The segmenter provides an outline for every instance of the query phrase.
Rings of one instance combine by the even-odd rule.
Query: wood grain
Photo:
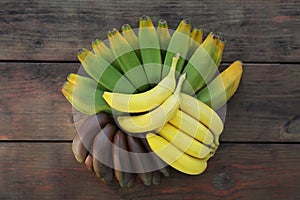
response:
[[[221,145],[217,153],[209,162],[208,168],[203,175],[195,176],[189,176],[172,170],[171,176],[163,179],[161,184],[157,186],[145,187],[140,182],[136,182],[135,186],[131,189],[112,189],[106,186],[92,173],[87,170],[83,164],[76,163],[71,151],[71,145],[68,143],[0,143],[0,172],[1,176],[0,183],[0,199],[103,199],[216,199],[251,199],[251,197],[257,197],[257,199],[296,199],[300,197],[299,191],[300,187],[299,183],[300,173],[299,156],[300,144],[231,144]]]
[[[42,64],[28,63],[0,63],[0,72],[7,75],[0,77],[0,140],[71,140],[75,132],[71,107],[60,92],[61,87],[66,78],[68,73],[77,71],[79,64],[61,63],[46,63]],[[240,86],[236,94],[228,103],[225,130],[221,137],[221,141],[267,142],[290,141],[295,142],[300,141],[300,129],[297,123],[299,124],[300,104],[300,84],[298,79],[300,76],[300,65],[259,64],[253,65],[246,64],[244,67],[244,72]]]
[[[21,0],[17,1],[3,0],[0,3],[0,60],[29,60],[76,61],[76,51],[83,47],[88,48],[92,40],[99,38],[103,40],[107,38],[106,34],[109,28],[115,27],[120,28],[122,24],[129,23],[134,27],[138,27],[138,18],[144,14],[150,15],[155,23],[162,18],[168,20],[170,28],[175,29],[181,19],[186,18],[192,19],[193,25],[204,29],[206,33],[213,31],[221,32],[227,41],[224,57],[224,61],[230,62],[237,59],[247,62],[300,62],[300,36],[298,32],[300,24],[299,12],[300,2],[296,0],[288,1],[275,0],[258,2],[229,0],[220,1],[202,0],[204,1],[192,0],[182,1],[176,0],[130,1],[117,0],[113,1],[107,0],[68,0],[64,1],[32,0]]]

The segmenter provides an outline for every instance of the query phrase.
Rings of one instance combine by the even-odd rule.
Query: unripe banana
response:
[[[168,123],[160,130],[159,135],[165,139],[173,145],[178,149],[185,153],[197,158],[204,158],[210,153],[211,149],[207,146],[194,139],[194,138],[186,134],[180,130]]]
[[[210,33],[206,38],[203,43],[199,46],[189,60],[183,71],[185,73],[187,73],[187,80],[183,87],[183,92],[189,94],[193,94],[203,87],[207,83],[211,80],[217,71],[218,67],[216,62],[218,54],[219,49],[219,43],[223,43],[217,35]]]
[[[103,97],[110,107],[116,110],[123,112],[135,113],[148,111],[163,103],[173,92],[176,86],[175,71],[176,65],[179,58],[179,54],[175,54],[177,55],[173,57],[172,68],[169,73],[158,85],[151,89],[145,92],[136,94],[126,94],[120,93],[104,92]]]
[[[221,73],[214,79],[204,88],[197,93],[197,98],[211,107],[215,110],[216,110],[223,106],[233,95],[236,91],[239,85],[240,80],[243,72],[242,64],[240,61],[236,61],[233,63],[226,69]]]
[[[185,74],[184,74],[180,76],[180,77],[174,93],[171,95],[159,106],[147,113],[134,116],[121,116],[117,117],[117,120],[120,127],[124,130],[131,133],[140,133],[152,131],[159,131],[174,115],[179,108],[180,102],[180,93],[182,85],[185,79]]]
[[[78,75],[76,76],[70,75],[71,77],[67,78],[72,81],[70,82],[68,81],[64,83],[64,84],[61,91],[66,98],[72,105],[75,109],[79,111],[88,115],[92,115],[103,111],[104,112],[111,113],[111,109],[102,97],[103,93],[103,91],[99,89],[98,84],[94,81],[91,79],[86,77],[82,77]]]
[[[133,164],[133,167],[136,172],[140,172],[136,174],[138,175],[138,176],[146,186],[147,186],[151,185],[152,181],[152,172],[147,172],[144,170],[148,167],[146,166],[152,163],[147,163],[137,157],[133,155],[133,156],[130,157]],[[143,145],[139,139],[140,138],[137,138],[127,134],[127,139],[128,147],[130,151],[136,154],[141,154],[146,153],[145,149],[144,149]]]
[[[152,85],[157,84],[161,79],[162,62],[161,57],[160,45],[157,33],[155,28],[149,16],[142,16],[139,21],[140,22],[139,27],[139,32],[138,36],[141,54],[144,67],[148,80],[151,86]]]
[[[76,134],[74,138],[73,137],[72,147],[72,151],[76,159],[79,163],[83,163],[88,155],[88,152],[78,135]]]
[[[96,85],[94,80],[86,76],[72,73],[70,73],[67,77],[67,81],[74,85],[75,84],[79,84],[79,85],[83,84],[84,85],[88,85],[90,87],[95,87]],[[102,90],[102,91],[106,90],[106,88],[99,84],[97,84],[97,89]]]
[[[165,59],[166,54],[169,43],[171,38],[170,33],[168,29],[168,25],[166,20],[161,19],[161,20],[158,21],[157,33],[160,45],[162,61],[166,60]]]
[[[189,60],[190,58],[197,48],[201,45],[203,36],[203,31],[202,29],[194,28],[192,32],[191,33],[191,37],[189,45],[189,49],[187,55],[186,60]]]
[[[174,116],[174,117],[170,119],[169,123],[171,124],[182,131],[201,142],[207,145],[212,145],[214,141],[214,137],[210,130],[205,126],[201,123],[192,117],[185,113],[180,110],[178,110]]]
[[[210,129],[215,136],[218,136],[222,133],[223,129],[223,122],[215,111],[204,103],[193,97],[189,95],[182,93],[181,94],[181,102],[180,109],[184,112],[189,115],[203,124],[209,129]]]
[[[180,59],[177,66],[176,71],[181,72],[184,65],[186,56],[188,52],[190,40],[191,23],[190,20],[185,20],[181,21],[176,30],[173,34],[170,40],[165,59],[162,74],[162,78],[166,76],[167,75],[170,68],[172,62],[172,58],[176,53],[180,53],[181,58]]]
[[[112,52],[104,43],[104,42],[98,39],[97,39],[92,42],[92,48],[96,56],[100,56],[101,57],[114,67],[120,72],[122,72],[122,71],[119,64],[118,63]]]
[[[122,70],[125,75],[134,86],[141,91],[144,91],[149,88],[148,86],[148,82],[146,74],[143,67],[138,58],[134,50],[124,37],[120,34],[118,30],[114,28],[115,29],[111,29],[108,33],[108,37],[111,49],[119,64]]]
[[[113,155],[112,154],[112,148],[113,138],[118,129],[114,124],[108,123],[96,136],[94,140],[92,153],[93,155],[93,167],[95,172],[98,177],[103,178],[109,166],[113,166],[112,159]]]
[[[128,24],[124,24],[121,29],[122,29],[122,34],[123,36],[131,46],[134,50],[140,61],[142,61],[141,56],[139,41],[139,40],[131,26]]]
[[[128,150],[126,136],[120,129],[115,135],[114,137],[113,156],[113,160],[115,176],[119,183],[120,187],[132,186],[132,177],[133,175],[131,173],[125,172],[125,169],[131,166],[130,160],[129,157],[127,150]]]
[[[171,166],[176,169],[184,173],[192,175],[197,175],[203,173],[207,166],[207,159],[200,159],[190,156],[179,150],[161,136],[155,134],[149,133],[146,137],[149,144],[152,150],[163,160]]]
[[[85,49],[83,49],[79,52],[78,56],[78,60],[79,59],[85,71],[97,82],[110,91],[121,91],[124,93],[131,93],[136,90],[135,89],[135,88],[129,80],[125,77],[116,69],[108,62],[101,57],[102,56],[97,56],[91,52]]]

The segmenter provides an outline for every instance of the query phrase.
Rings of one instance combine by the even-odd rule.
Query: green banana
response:
[[[116,69],[108,62],[101,57],[102,56],[97,56],[91,52],[85,49],[83,49],[78,53],[78,58],[86,72],[97,82],[110,91],[121,91],[124,93],[131,93],[135,91],[135,87]]]
[[[180,98],[179,98],[182,85],[185,79],[185,74],[184,74],[180,76],[180,77],[174,93],[167,98],[164,102],[153,110],[152,110],[145,114],[143,114],[132,116],[129,115],[125,116],[121,116],[117,117],[117,121],[119,126],[124,130],[131,133],[142,133],[150,131],[157,131],[163,127],[174,115],[179,108],[180,104]]]
[[[110,45],[110,47],[120,66],[124,74],[135,87],[137,89],[139,89],[139,91],[144,91],[149,88],[148,86],[148,82],[146,74],[143,67],[134,51],[134,50],[124,37],[121,35],[117,29],[113,28],[108,33],[108,37]]]
[[[98,39],[97,39],[93,41],[91,46],[92,46],[93,51],[95,55],[101,57],[114,67],[120,72],[122,72],[120,67],[113,54],[111,50],[106,46],[104,42]]]
[[[160,45],[161,53],[161,60],[164,61],[165,59],[166,54],[169,43],[171,38],[170,33],[168,29],[168,25],[166,20],[161,19],[161,20],[158,21],[157,33]]]
[[[115,110],[123,112],[135,113],[148,111],[154,108],[163,103],[173,92],[176,86],[175,71],[177,62],[179,58],[179,56],[177,53],[173,58],[171,69],[168,75],[153,88],[145,92],[136,94],[126,94],[120,93],[104,92],[103,97],[106,102]]]
[[[161,79],[162,62],[161,57],[160,45],[158,35],[154,26],[149,16],[141,16],[139,22],[139,30],[138,37],[140,48],[140,49],[142,60],[146,74],[148,80],[150,85],[156,85]]]
[[[165,59],[162,74],[162,78],[166,76],[170,68],[172,61],[173,56],[177,53],[179,53],[181,57],[178,63],[176,70],[179,72],[181,72],[185,63],[186,56],[188,52],[190,40],[191,23],[190,20],[184,20],[181,21],[176,30],[173,34],[170,40]]]
[[[215,110],[216,110],[223,106],[233,95],[236,91],[239,85],[240,80],[243,72],[242,64],[240,61],[236,61],[233,63],[226,69],[221,73],[214,79],[204,88],[197,93],[197,98],[211,107]]]
[[[200,45],[201,45],[203,36],[203,31],[202,29],[194,28],[191,33],[191,37],[189,45],[189,49],[187,55],[186,60],[189,60],[191,56]]]
[[[92,115],[102,111],[104,112],[111,113],[111,109],[102,97],[103,93],[103,91],[97,88],[99,88],[99,87],[97,83],[91,79],[89,78],[84,78],[81,80],[79,82],[77,78],[75,83],[71,82],[65,82],[61,90],[63,94],[66,98],[73,106],[73,107],[79,111],[88,115]]]
[[[222,51],[220,50],[220,46],[224,46],[224,42],[220,40],[219,36],[212,33],[210,33],[206,38],[202,44],[197,48],[189,60],[183,71],[183,72],[187,74],[187,80],[183,87],[183,92],[192,95],[200,89],[213,78],[218,69],[217,62],[218,56],[220,56]]]
[[[125,24],[121,27],[122,31],[122,34],[123,36],[131,46],[134,50],[137,56],[142,63],[140,48],[139,41],[139,40],[136,34],[132,28],[129,24]]]

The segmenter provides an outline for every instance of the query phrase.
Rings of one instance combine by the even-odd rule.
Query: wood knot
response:
[[[297,116],[294,116],[287,121],[281,128],[281,136],[287,135],[292,136],[299,136],[300,134],[300,115],[295,115]]]
[[[216,189],[221,190],[225,190],[229,189],[234,185],[234,181],[233,180],[229,174],[229,173],[224,172],[226,173],[221,173],[216,176],[213,180],[213,185]]]

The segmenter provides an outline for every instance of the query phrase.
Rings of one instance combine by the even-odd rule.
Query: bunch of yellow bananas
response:
[[[112,162],[109,168],[124,165],[131,162],[119,156],[120,149],[131,150],[138,146],[132,142],[144,144],[144,150],[139,150],[135,153],[144,153],[152,150],[159,158],[172,167],[187,174],[201,174],[206,168],[208,159],[213,156],[219,144],[219,137],[223,130],[223,121],[216,112],[231,98],[237,89],[242,75],[242,65],[240,61],[236,61],[221,73],[217,73],[221,61],[225,43],[217,34],[209,33],[203,42],[203,31],[196,28],[192,29],[190,20],[182,20],[172,35],[166,21],[160,20],[156,29],[148,16],[141,16],[140,21],[140,27],[136,33],[128,24],[122,25],[122,34],[116,29],[109,30],[108,34],[109,48],[104,42],[97,40],[92,43],[93,52],[84,49],[79,52],[78,58],[89,77],[76,74],[70,74],[67,81],[62,88],[62,92],[72,105],[79,111],[88,115],[106,113],[114,118],[110,122],[114,128],[109,127],[114,136],[107,136],[111,142],[120,148],[110,150],[94,132],[94,137],[88,141],[94,141],[94,146],[89,150],[84,150],[84,157],[77,160],[82,161],[86,159],[93,160],[93,163],[102,163],[95,160],[94,154],[107,148]],[[128,184],[120,181],[120,169],[115,169],[115,175],[121,186]],[[83,144],[74,139],[75,143],[73,150],[75,155],[81,155],[75,147]],[[97,174],[98,167],[93,164],[93,168]],[[143,165],[137,159],[136,165]],[[105,132],[105,128],[101,128],[101,132]],[[145,151],[146,146],[152,148]],[[140,137],[146,138],[146,142],[142,139]],[[143,183],[149,183],[149,179]],[[90,152],[91,158],[87,157]]]

